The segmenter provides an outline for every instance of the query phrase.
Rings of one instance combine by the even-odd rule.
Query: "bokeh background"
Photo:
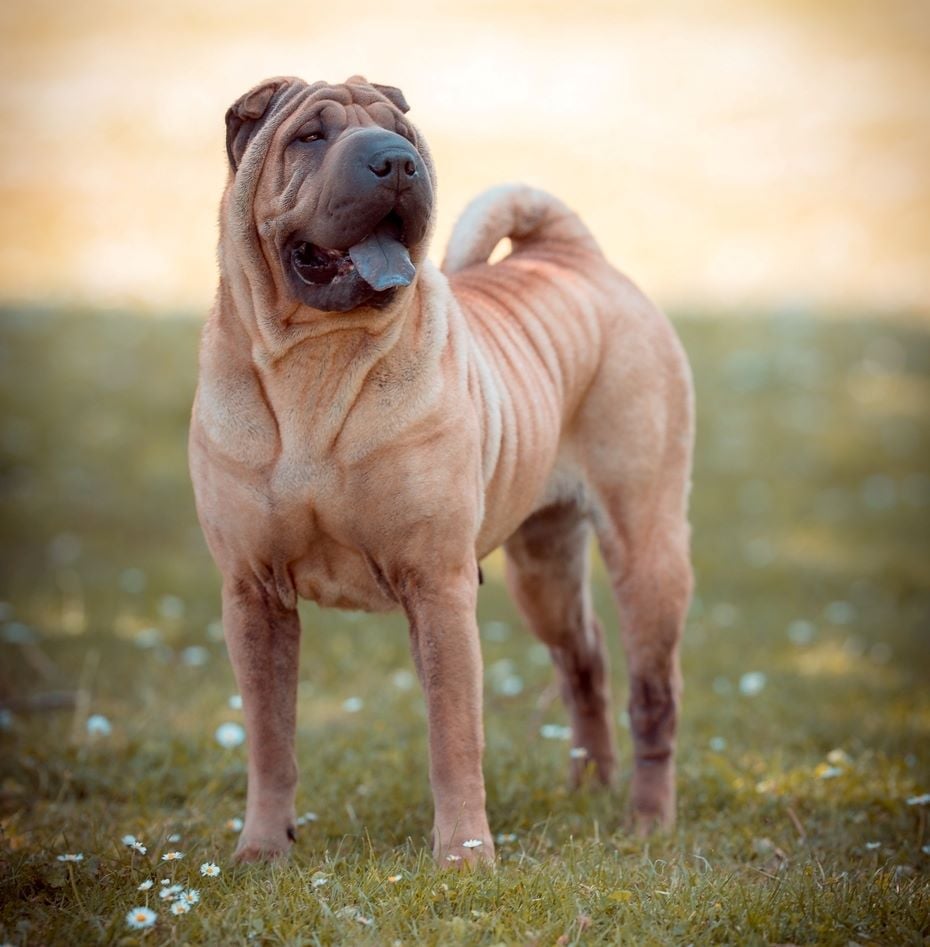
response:
[[[449,2],[314,4],[280,0],[271,8],[237,0],[224,3],[10,0],[0,10],[0,293],[9,298],[184,307],[208,305],[213,290],[216,205],[224,180],[223,113],[236,97],[264,77],[282,74],[341,81],[354,73],[402,87],[433,150],[440,173],[439,244],[462,206],[482,188],[504,180],[525,180],[554,190],[582,213],[609,252],[667,305],[704,303],[741,311],[751,306],[809,303],[819,306],[925,309],[930,292],[930,94],[930,14],[923,0],[695,2]]]
[[[140,883],[166,848],[188,853],[171,877],[197,885],[200,860],[220,862],[224,879],[189,916],[172,920],[163,904],[150,943],[541,943],[614,942],[619,924],[631,942],[917,943],[929,936],[930,557],[930,6],[924,0],[628,2],[434,2],[326,4],[8,0],[0,6],[0,942],[119,943]],[[216,210],[226,175],[223,112],[240,93],[270,74],[341,80],[355,73],[402,87],[436,160],[440,181],[436,260],[457,213],[484,186],[521,179],[553,191],[582,213],[608,254],[671,314],[691,358],[699,403],[692,514],[697,590],[685,637],[679,831],[644,848],[624,831],[625,779],[606,797],[565,792],[569,739],[545,649],[528,637],[503,589],[500,557],[487,559],[479,609],[486,668],[488,807],[502,856],[495,882],[467,879],[436,886],[422,859],[430,826],[423,710],[400,619],[305,609],[298,738],[304,823],[290,871],[272,885],[228,865],[246,787],[240,711],[223,643],[218,580],[197,526],[186,466],[186,429],[196,376],[197,336],[215,287]],[[606,581],[596,565],[594,594],[610,640],[622,774],[630,769],[624,662]],[[150,853],[129,858],[121,834],[144,837]],[[56,854],[80,851],[83,862],[59,863]]]

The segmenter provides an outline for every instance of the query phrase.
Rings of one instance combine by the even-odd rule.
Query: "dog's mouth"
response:
[[[416,272],[410,257],[402,221],[393,211],[381,221],[370,234],[344,250],[329,249],[302,240],[293,246],[290,256],[293,270],[303,283],[316,287],[329,286],[337,287],[360,277],[372,290],[379,292],[410,285]]]

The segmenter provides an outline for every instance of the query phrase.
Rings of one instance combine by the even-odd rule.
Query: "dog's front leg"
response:
[[[247,578],[227,579],[223,586],[223,620],[226,643],[243,702],[248,748],[248,780],[246,818],[234,857],[239,862],[273,859],[287,854],[294,839],[297,768],[294,748],[300,627],[297,611],[285,605],[252,576]]]
[[[425,695],[428,720],[430,782],[434,800],[433,850],[438,863],[444,867],[494,859],[494,849],[486,814],[482,758],[484,742],[482,716],[482,663],[476,618],[477,570],[473,561],[452,576],[407,576],[402,585],[402,602],[410,623],[411,651]]]

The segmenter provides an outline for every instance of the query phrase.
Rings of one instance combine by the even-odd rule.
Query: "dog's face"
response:
[[[405,116],[407,105],[399,89],[372,85],[356,76],[343,85],[307,84],[298,79],[269,79],[241,97],[227,112],[227,148],[235,187],[240,177],[248,188],[254,221],[268,267],[280,267],[279,280],[295,300],[318,311],[344,312],[363,306],[383,307],[415,279],[417,265],[425,255],[433,207],[433,173],[428,151]]]

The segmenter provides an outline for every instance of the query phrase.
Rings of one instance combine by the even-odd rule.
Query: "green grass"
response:
[[[185,461],[186,422],[194,383],[197,323],[187,318],[31,311],[5,311],[0,318],[0,601],[0,696],[11,712],[0,724],[0,937],[18,945],[103,943],[222,944],[929,943],[930,899],[927,809],[905,800],[930,789],[929,480],[930,333],[926,323],[815,319],[797,311],[740,321],[693,316],[678,320],[699,388],[699,434],[693,499],[694,553],[699,586],[684,642],[685,697],[681,732],[678,829],[642,844],[628,835],[624,823],[625,779],[610,794],[567,791],[568,743],[540,737],[542,723],[565,723],[545,654],[522,629],[502,587],[499,560],[488,560],[479,604],[486,666],[487,781],[492,829],[516,837],[501,844],[496,872],[437,873],[426,851],[431,819],[422,699],[411,681],[404,624],[399,620],[305,609],[298,747],[302,775],[297,808],[320,816],[300,829],[293,857],[286,866],[235,868],[228,861],[236,836],[224,824],[244,810],[244,750],[223,750],[212,737],[218,724],[242,716],[226,704],[236,687],[217,632],[218,582],[195,520]],[[128,908],[147,901],[137,884],[167,876],[200,888],[202,903],[180,918],[149,892],[159,922],[145,934],[125,927]],[[610,633],[617,718],[627,691],[613,610],[600,572],[595,597]],[[76,707],[42,711],[29,701],[59,692],[78,695]],[[90,713],[106,714],[113,734],[91,738],[84,725]],[[739,680],[749,671],[765,674],[765,687],[753,697],[740,693]],[[131,832],[150,845],[145,858],[119,844]],[[200,878],[197,868],[209,859],[222,865],[219,879]],[[147,627],[160,630],[159,642],[143,649],[137,636]],[[184,663],[190,646],[205,647],[206,664]],[[622,769],[628,771],[630,739],[620,723]],[[174,868],[157,860],[174,847],[186,853]],[[83,851],[85,861],[68,866],[54,856]],[[342,705],[352,696],[365,702],[354,714]]]

